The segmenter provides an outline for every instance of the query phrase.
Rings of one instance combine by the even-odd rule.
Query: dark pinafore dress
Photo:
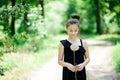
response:
[[[64,47],[64,61],[70,63],[74,65],[73,55],[73,51],[70,49],[71,43],[66,39],[67,40],[62,40],[60,41]],[[85,49],[84,48],[82,42],[82,41],[80,38],[81,46],[79,46],[79,50],[75,52],[75,59],[76,65],[81,63],[84,62]],[[62,80],[75,80],[75,72],[70,71],[67,67],[63,67],[63,69]],[[77,80],[86,80],[86,75],[85,66],[82,71],[77,71]]]

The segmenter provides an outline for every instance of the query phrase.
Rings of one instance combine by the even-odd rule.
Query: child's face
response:
[[[77,36],[79,32],[79,28],[77,24],[71,24],[73,25],[69,25],[67,28],[67,32],[70,37],[77,37]]]

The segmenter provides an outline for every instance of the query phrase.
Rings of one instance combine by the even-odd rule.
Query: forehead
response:
[[[79,29],[78,25],[76,24],[71,24],[73,25],[69,25],[67,29]]]

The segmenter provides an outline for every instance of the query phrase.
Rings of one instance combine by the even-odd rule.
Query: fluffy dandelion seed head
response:
[[[74,43],[70,46],[70,49],[73,51],[77,51],[79,49],[79,45]]]

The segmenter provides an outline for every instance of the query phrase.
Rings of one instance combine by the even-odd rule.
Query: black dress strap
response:
[[[82,46],[83,46],[82,39],[80,39],[81,45]]]

